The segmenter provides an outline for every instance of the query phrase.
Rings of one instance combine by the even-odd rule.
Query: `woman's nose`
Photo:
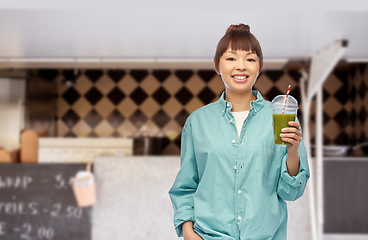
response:
[[[239,61],[236,67],[236,69],[242,71],[243,69],[244,71],[246,67],[243,61]]]

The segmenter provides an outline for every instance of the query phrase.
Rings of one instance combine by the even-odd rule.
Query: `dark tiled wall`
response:
[[[220,77],[212,70],[98,70],[79,70],[75,85],[71,87],[66,86],[62,82],[69,70],[39,70],[37,75],[56,81],[57,89],[57,135],[61,137],[132,137],[147,136],[162,137],[162,154],[179,154],[181,129],[188,115],[196,109],[218,99],[224,88]],[[329,76],[324,85],[324,138],[325,144],[333,145],[350,144],[367,141],[368,131],[367,111],[368,107],[368,96],[366,92],[368,84],[368,65],[360,65],[341,70],[336,70]],[[288,84],[293,85],[290,94],[297,98],[300,104],[299,119],[301,119],[303,104],[301,100],[299,82],[300,75],[298,71],[274,70],[262,72],[253,88],[260,90],[266,99],[272,99],[279,94],[285,94]],[[314,116],[311,115],[311,136],[314,141]]]

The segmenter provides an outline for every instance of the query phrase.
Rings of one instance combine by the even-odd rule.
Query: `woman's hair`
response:
[[[219,71],[219,62],[222,55],[226,52],[229,47],[234,51],[239,50],[250,51],[258,56],[259,60],[259,72],[261,72],[263,65],[263,57],[262,50],[258,41],[250,31],[249,25],[241,24],[237,25],[231,25],[227,30],[224,36],[220,40],[217,46],[216,52],[214,58],[215,67],[216,71]]]

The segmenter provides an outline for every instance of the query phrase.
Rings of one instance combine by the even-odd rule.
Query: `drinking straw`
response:
[[[288,88],[285,100],[283,109],[282,113],[283,115],[286,107],[288,96],[290,91],[291,85],[289,85]]]

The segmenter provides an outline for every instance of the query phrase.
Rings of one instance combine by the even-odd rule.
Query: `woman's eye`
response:
[[[228,61],[235,61],[235,59],[233,58],[227,58]]]
[[[255,59],[251,58],[249,58],[248,61],[255,62]]]

